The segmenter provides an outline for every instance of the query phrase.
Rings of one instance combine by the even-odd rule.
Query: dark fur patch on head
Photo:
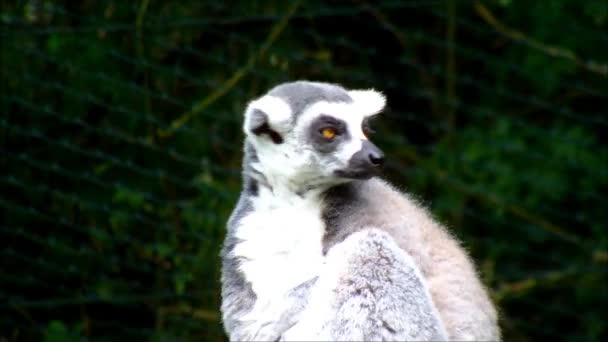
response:
[[[280,134],[275,131],[271,129],[267,122],[259,126],[252,130],[252,133],[257,134],[255,135],[267,134],[275,144],[280,144],[284,141]]]
[[[254,109],[250,115],[249,129],[253,134],[258,135],[267,134],[275,144],[279,144],[283,143],[283,139],[280,134],[271,128],[268,122],[268,118],[267,114],[262,111],[258,109]]]

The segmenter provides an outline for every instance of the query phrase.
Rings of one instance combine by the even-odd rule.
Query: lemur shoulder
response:
[[[243,128],[245,133],[242,193],[227,225],[227,233],[222,252],[222,314],[224,327],[232,340],[500,340],[496,311],[468,255],[454,238],[418,203],[377,176],[385,159],[382,151],[369,140],[369,120],[381,112],[385,105],[385,96],[373,90],[349,90],[334,84],[304,81],[280,84],[247,106]]]

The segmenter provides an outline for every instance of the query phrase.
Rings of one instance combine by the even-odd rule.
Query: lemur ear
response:
[[[291,109],[288,104],[279,98],[271,96],[264,96],[249,103],[245,113],[244,130],[247,135],[252,134],[256,136],[261,136],[266,135],[276,144],[281,144],[284,140],[281,134],[287,131],[291,116]]]
[[[283,140],[282,136],[275,130],[270,126],[268,117],[265,113],[258,109],[254,109],[249,113],[248,128],[246,128],[246,133],[250,132],[255,135],[258,136],[265,134],[276,144],[282,144]]]
[[[366,116],[369,116],[377,114],[382,111],[385,106],[386,102],[385,96],[381,93],[372,89],[367,90],[354,90],[348,91],[349,96],[352,98],[356,106],[364,112]]]

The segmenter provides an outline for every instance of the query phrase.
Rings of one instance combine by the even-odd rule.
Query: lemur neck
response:
[[[244,186],[248,188],[256,188],[256,191],[263,189],[268,191],[275,196],[287,198],[292,197],[298,197],[302,198],[307,197],[316,197],[328,189],[331,185],[319,184],[315,184],[308,182],[291,179],[282,175],[277,175],[265,172],[257,165],[251,165],[244,176]]]
[[[301,197],[319,194],[327,189],[330,185],[326,184],[327,182],[311,174],[285,172],[285,168],[290,169],[279,160],[273,163],[266,158],[265,163],[259,157],[257,152],[251,143],[247,141],[245,145],[245,152],[243,160],[243,175],[245,188],[252,188],[269,189],[271,193],[284,197],[296,196]]]

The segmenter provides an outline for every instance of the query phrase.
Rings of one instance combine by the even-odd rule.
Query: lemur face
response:
[[[345,178],[366,179],[378,173],[384,162],[384,155],[368,138],[373,132],[369,123],[370,118],[365,118],[360,122],[356,121],[349,123],[331,115],[321,114],[308,126],[308,138],[311,145],[315,150],[320,161],[330,169],[335,176]]]
[[[326,172],[325,176],[330,177],[349,179],[366,179],[378,173],[384,161],[384,155],[368,138],[373,132],[370,125],[370,121],[372,117],[369,113],[363,112],[357,106],[357,101],[349,103],[338,103],[318,102],[314,104],[303,113],[296,126],[296,131],[301,135],[302,139],[314,152],[315,160],[322,170]]]
[[[281,85],[272,89],[268,94],[250,103],[246,113],[244,129],[247,136],[254,148],[259,161],[253,166],[273,182],[285,182],[291,185],[309,188],[340,183],[353,179],[366,179],[378,173],[384,161],[384,155],[368,138],[371,133],[370,120],[384,108],[385,100],[381,94],[373,90],[348,90],[332,84],[300,81]]]

